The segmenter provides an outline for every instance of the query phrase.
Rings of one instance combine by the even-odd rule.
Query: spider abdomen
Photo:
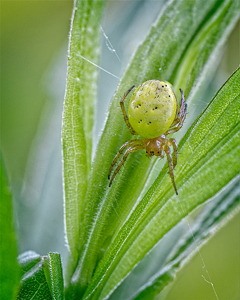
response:
[[[131,125],[136,132],[143,137],[148,138],[154,138],[159,136],[166,132],[173,122],[175,118],[177,111],[177,100],[175,95],[172,89],[172,85],[165,81],[154,80],[150,80],[145,82],[136,89],[131,98],[129,104],[128,113],[129,121]]]

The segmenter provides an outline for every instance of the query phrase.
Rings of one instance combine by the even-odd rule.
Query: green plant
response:
[[[96,90],[96,67],[90,63],[98,64],[98,47],[99,23],[103,5],[102,1],[79,1],[75,3],[70,40],[67,84],[64,108],[62,133],[65,200],[65,215],[66,235],[70,252],[67,272],[65,278],[65,299],[120,299],[118,293],[122,287],[140,265],[147,270],[151,264],[146,256],[163,237],[170,236],[169,241],[157,248],[161,255],[161,265],[154,261],[157,267],[151,275],[139,278],[140,285],[131,291],[128,299],[152,299],[158,294],[163,298],[177,270],[184,265],[188,256],[198,251],[198,243],[206,240],[225,217],[239,210],[239,192],[237,184],[239,169],[239,146],[240,68],[231,76],[216,94],[207,107],[188,129],[178,145],[180,153],[175,175],[179,196],[175,195],[167,170],[167,165],[162,167],[155,159],[149,160],[142,151],[131,155],[110,189],[107,175],[114,155],[122,144],[131,137],[122,117],[119,101],[127,88],[134,84],[139,85],[146,80],[155,79],[167,80],[173,84],[175,90],[182,88],[185,94],[189,108],[189,120],[193,106],[204,93],[210,79],[213,56],[226,39],[239,16],[240,6],[238,1],[227,0],[223,1],[211,0],[202,5],[202,1],[198,0],[189,5],[187,0],[177,0],[167,3],[145,40],[139,47],[124,75],[113,98],[105,128],[103,132],[93,161],[91,161],[92,145],[92,131]],[[50,253],[45,257],[29,252],[19,257],[20,266],[19,275],[4,282],[5,290],[16,290],[20,274],[22,278],[18,294],[19,299],[31,299],[34,294],[36,299],[63,299],[64,291],[60,255],[55,253]],[[3,232],[10,244],[5,246],[15,250],[8,254],[9,270],[19,268],[16,259],[16,246],[12,229],[8,237],[8,226],[4,225]],[[212,199],[199,215],[193,219],[188,232],[180,221],[197,207]],[[3,191],[2,198],[10,205],[9,195]],[[4,214],[12,215],[10,206],[0,219],[6,221]],[[6,180],[2,174],[3,187],[7,188]]]

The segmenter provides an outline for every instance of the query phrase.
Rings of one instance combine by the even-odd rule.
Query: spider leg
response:
[[[137,134],[132,127],[129,121],[124,105],[124,101],[127,96],[131,91],[134,87],[134,84],[125,94],[122,99],[121,98],[120,104],[124,118],[126,124],[130,130],[131,134],[135,135]]]
[[[144,149],[144,146],[142,144],[138,144],[140,145],[131,146],[126,150],[121,160],[115,170],[113,174],[109,183],[109,187],[110,187],[115,177],[126,160],[129,154],[136,151]]]
[[[168,141],[168,145],[171,146],[173,146],[173,169],[174,169],[177,163],[177,162],[178,146],[175,139],[174,138],[170,138]]]
[[[180,119],[178,124],[175,127],[171,128],[164,133],[164,135],[172,134],[173,133],[177,131],[181,128],[186,117],[187,108],[187,104],[185,102],[184,109],[183,113]]]
[[[171,152],[169,146],[165,145],[164,148],[164,150],[166,154],[168,162],[169,169],[169,173],[172,181],[173,186],[177,195],[178,195],[178,193],[176,185],[174,180],[173,165]]]
[[[135,145],[138,145],[140,141],[141,140],[131,140],[127,142],[122,145],[119,150],[117,154],[114,158],[111,164],[110,169],[108,175],[108,179],[110,179],[110,176],[113,168],[119,158],[126,148],[131,147]]]
[[[182,89],[180,89],[181,95],[181,101],[179,111],[177,116],[173,122],[171,126],[171,128],[175,126],[176,124],[180,122],[181,118],[183,117],[184,107],[185,102],[184,95]]]

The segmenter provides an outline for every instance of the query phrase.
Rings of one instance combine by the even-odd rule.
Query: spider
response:
[[[121,100],[120,103],[125,122],[133,135],[140,135],[143,139],[135,139],[128,141],[121,146],[118,153],[112,161],[108,176],[110,180],[109,185],[110,187],[115,177],[126,160],[129,154],[136,151],[146,149],[146,157],[157,156],[163,158],[165,153],[167,156],[169,171],[173,186],[177,195],[178,193],[174,178],[173,170],[177,163],[177,155],[178,147],[175,139],[165,137],[168,135],[174,133],[179,130],[182,126],[186,116],[187,106],[185,102],[183,91],[180,88],[181,96],[181,101],[179,110],[176,96],[170,83],[166,81],[152,80],[148,80],[138,87],[134,92],[130,100],[127,114],[124,105],[124,100],[134,87],[133,85],[125,94]],[[119,159],[122,153],[123,156],[113,173],[112,178],[111,175],[114,167]],[[173,146],[173,159],[172,156],[170,146]]]

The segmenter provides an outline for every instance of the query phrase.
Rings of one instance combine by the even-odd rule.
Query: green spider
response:
[[[177,187],[175,183],[173,170],[177,163],[177,155],[178,147],[174,138],[166,138],[167,135],[174,133],[181,128],[186,117],[187,105],[185,101],[183,92],[180,88],[181,96],[181,101],[179,110],[176,96],[170,83],[166,81],[153,80],[149,80],[140,85],[134,92],[130,100],[127,114],[124,105],[124,101],[127,96],[134,87],[133,85],[125,94],[121,100],[120,104],[126,124],[133,135],[139,135],[144,138],[131,140],[123,144],[111,164],[108,176],[110,180],[109,185],[110,187],[115,177],[126,160],[129,154],[136,151],[145,149],[147,157],[156,156],[160,156],[162,159],[166,153],[168,163],[170,176],[176,193],[178,195]],[[110,178],[113,168],[124,151],[123,156],[113,173],[112,177]],[[173,160],[172,157],[170,146],[173,146]]]

